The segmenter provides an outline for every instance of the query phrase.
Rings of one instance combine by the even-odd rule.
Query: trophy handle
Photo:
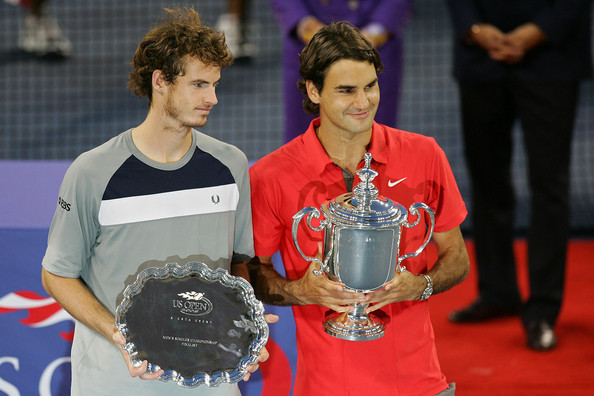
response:
[[[410,215],[416,215],[417,219],[412,223],[405,223],[404,226],[408,228],[412,228],[419,224],[421,217],[418,209],[424,209],[429,215],[431,220],[431,224],[425,240],[424,242],[415,252],[406,254],[402,256],[398,259],[397,271],[404,272],[406,268],[399,265],[404,260],[409,258],[418,256],[424,249],[430,240],[434,231],[435,221],[434,216],[436,212],[427,205],[423,203],[415,203],[410,206],[409,211]]]
[[[322,231],[325,227],[325,220],[321,220],[318,227],[313,227],[311,223],[313,218],[319,218],[321,214],[317,208],[311,207],[305,207],[298,212],[293,216],[292,235],[294,244],[300,254],[305,260],[310,262],[313,261],[319,264],[321,268],[320,270],[314,270],[314,274],[319,276],[325,272],[329,272],[329,269],[327,265],[319,259],[315,257],[309,257],[304,254],[299,245],[297,237],[298,226],[304,216],[307,215],[307,226],[314,231]]]

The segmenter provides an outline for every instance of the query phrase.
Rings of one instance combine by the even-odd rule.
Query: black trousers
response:
[[[524,326],[533,320],[543,319],[553,326],[560,312],[564,286],[567,243],[569,236],[569,209],[570,152],[578,95],[578,83],[532,83],[510,80],[502,83],[459,83],[466,160],[471,179],[473,225],[479,281],[479,295],[485,302],[503,306],[512,306],[521,304],[517,283],[513,247],[514,231],[515,199],[511,173],[512,151],[512,129],[516,119],[520,122],[528,163],[528,174],[531,210],[528,234],[528,260],[530,284],[530,296],[521,309]]]

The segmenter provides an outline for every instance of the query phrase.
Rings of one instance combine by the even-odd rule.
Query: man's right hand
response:
[[[312,261],[303,277],[295,282],[295,286],[298,287],[298,293],[294,294],[301,300],[302,304],[315,304],[326,307],[338,312],[346,312],[353,309],[353,305],[357,302],[365,302],[366,298],[365,294],[348,291],[344,289],[345,285],[340,283],[329,280],[325,274],[317,275],[313,272],[320,269],[319,263]],[[321,243],[319,249],[317,256],[320,260],[322,259],[321,248]]]
[[[125,337],[117,330],[112,337],[113,342],[119,349],[125,361],[130,373],[131,377],[138,377],[143,380],[154,380],[159,378],[163,374],[164,370],[160,370],[156,372],[152,373],[147,373],[148,362],[145,359],[139,367],[135,367],[132,363],[129,355],[127,351],[122,348],[126,343]]]

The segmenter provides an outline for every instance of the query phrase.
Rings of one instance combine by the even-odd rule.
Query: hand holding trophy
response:
[[[324,274],[332,281],[343,283],[346,290],[358,293],[369,293],[382,288],[384,284],[392,279],[397,271],[403,272],[406,268],[399,265],[403,260],[419,255],[425,248],[432,236],[435,222],[433,209],[423,203],[415,203],[411,205],[408,212],[403,206],[385,197],[381,196],[372,181],[378,174],[370,165],[372,157],[371,153],[365,153],[365,167],[356,172],[362,181],[354,188],[352,193],[346,193],[322,204],[320,210],[313,207],[302,208],[294,217],[292,231],[293,241],[298,251],[305,260],[317,262],[322,269],[315,274],[319,276]],[[383,336],[385,328],[384,323],[374,315],[365,313],[367,303],[356,303],[353,311],[343,313],[337,312],[327,317],[324,322],[325,332],[340,339],[355,341],[375,340]],[[399,248],[402,231],[402,227],[411,228],[419,224],[421,217],[418,209],[424,209],[429,215],[431,223],[423,243],[415,252],[399,256]],[[305,256],[299,245],[297,235],[300,221],[307,215],[307,224],[313,231],[324,231],[324,242],[322,259]],[[323,212],[324,216],[317,227],[312,226],[312,219],[320,218]],[[412,223],[408,222],[408,213],[418,218]]]

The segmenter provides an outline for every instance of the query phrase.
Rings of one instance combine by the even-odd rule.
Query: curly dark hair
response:
[[[307,93],[305,81],[312,81],[320,93],[323,89],[324,81],[328,68],[334,63],[343,59],[366,61],[373,64],[378,74],[382,72],[383,68],[379,54],[369,41],[363,36],[357,28],[348,22],[335,22],[325,26],[316,33],[300,54],[300,74],[302,78],[298,83],[298,87],[304,96],[303,107],[306,112],[313,115],[319,114],[319,105],[312,102]]]
[[[128,87],[132,93],[140,97],[148,97],[150,103],[152,99],[152,75],[155,70],[162,70],[167,83],[174,83],[177,77],[185,72],[186,56],[197,58],[206,65],[214,65],[222,69],[230,65],[233,61],[233,57],[226,44],[224,34],[220,32],[215,32],[212,28],[202,25],[199,13],[192,8],[166,9],[162,20],[148,32],[140,43],[130,64],[133,68],[129,75]]]

